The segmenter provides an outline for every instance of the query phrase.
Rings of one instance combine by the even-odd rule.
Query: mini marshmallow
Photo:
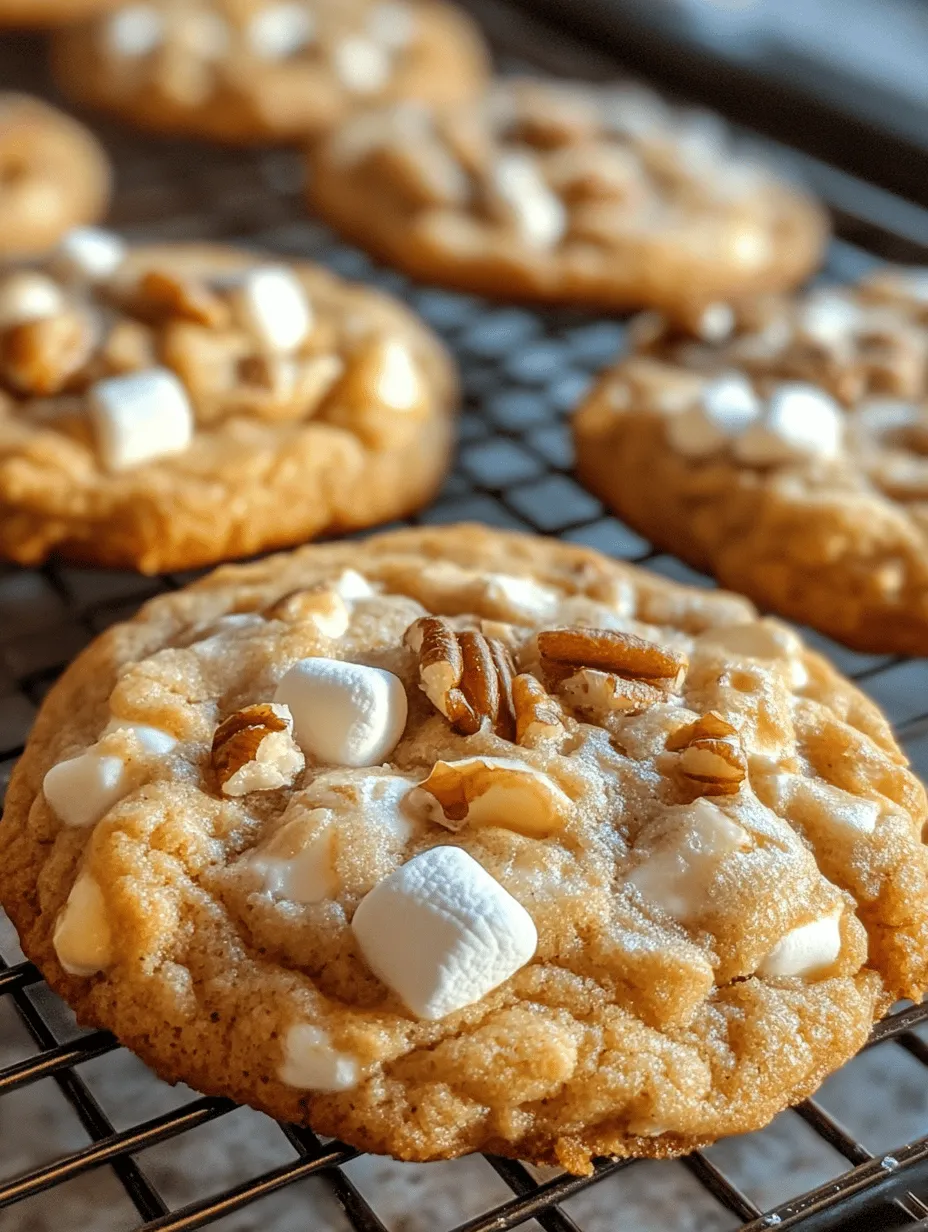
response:
[[[0,329],[5,329],[30,321],[54,316],[66,309],[66,300],[60,284],[44,274],[24,270],[12,273],[0,281]]]
[[[390,55],[386,48],[371,40],[360,36],[351,36],[343,39],[334,46],[331,53],[333,68],[338,79],[344,88],[355,94],[374,94],[383,90],[389,82],[391,71]]]
[[[393,411],[408,411],[418,406],[422,398],[422,384],[419,369],[407,345],[396,338],[384,340],[379,353],[379,366],[373,381],[373,391],[377,401]]]
[[[758,966],[757,973],[762,976],[775,977],[807,977],[832,965],[838,957],[841,947],[840,925],[843,909],[840,905],[827,915],[791,930],[778,942]]]
[[[760,415],[761,405],[750,381],[743,375],[733,372],[724,374],[704,386],[698,403],[671,416],[667,424],[667,434],[673,448],[688,457],[700,458],[709,456],[724,449],[730,440],[746,430]]]
[[[514,151],[498,158],[491,172],[494,191],[510,210],[523,240],[538,248],[553,248],[560,242],[567,230],[567,211],[561,200],[550,189],[543,178],[536,161],[530,154]]]
[[[329,819],[328,809],[317,809],[299,816],[282,826],[263,849],[256,851],[249,859],[248,864],[262,879],[265,891],[274,898],[302,904],[311,904],[336,897],[340,885],[333,859],[333,831],[328,825],[306,837],[307,824],[317,817],[323,823]]]
[[[118,10],[105,22],[104,35],[107,47],[112,53],[129,58],[142,58],[155,50],[164,42],[165,30],[162,15],[154,5],[141,3],[129,5]]]
[[[53,935],[53,944],[61,966],[70,975],[88,977],[106,968],[112,961],[112,935],[106,912],[106,906],[100,886],[94,878],[84,871],[75,882],[65,905],[56,922]]]
[[[860,307],[847,297],[835,292],[826,292],[809,299],[798,311],[798,327],[804,335],[827,346],[839,344],[849,338],[861,323],[861,312]]]
[[[184,451],[192,440],[194,429],[193,413],[185,388],[171,371],[160,367],[103,379],[90,388],[88,397],[90,414],[103,464],[110,472],[125,470],[150,460]]]
[[[394,991],[415,1016],[429,1020],[440,1019],[480,1000],[531,960],[537,947],[537,931],[529,913],[475,860],[459,847],[434,847],[411,860],[376,885],[358,905],[351,925],[363,956],[374,973]]]
[[[246,40],[252,53],[264,60],[282,60],[298,54],[313,42],[315,35],[315,22],[313,13],[301,2],[270,4],[261,10],[250,20],[246,30]]]
[[[132,789],[133,781],[123,760],[117,756],[103,755],[89,750],[83,754],[53,766],[46,774],[43,783],[44,796],[55,814],[64,825],[72,827],[87,827],[95,824]]]
[[[394,0],[388,0],[375,5],[368,18],[367,27],[370,36],[377,42],[393,50],[402,50],[412,43],[416,34],[416,18],[411,5]]]
[[[296,351],[307,338],[313,326],[312,308],[302,285],[294,273],[284,266],[263,266],[247,272],[237,289],[236,304],[243,325],[257,336],[263,346],[274,353],[286,353]]]
[[[305,659],[293,665],[280,681],[273,700],[289,706],[294,719],[294,736],[306,755],[317,761],[354,767],[371,766],[383,763],[402,737],[407,717],[407,698],[402,682],[393,674],[383,669],[320,657]]]
[[[359,1063],[355,1057],[338,1051],[332,1046],[329,1034],[323,1029],[307,1022],[290,1027],[284,1038],[284,1058],[277,1072],[280,1081],[293,1088],[332,1092],[349,1090],[357,1085],[360,1073]]]
[[[842,412],[833,399],[823,391],[802,383],[785,383],[778,386],[769,400],[766,415],[735,440],[734,451],[742,461],[755,465],[780,464],[804,457],[834,458],[840,451],[843,434]]]
[[[125,259],[127,248],[123,240],[116,234],[100,228],[90,227],[79,227],[71,230],[63,238],[53,256],[51,264],[55,273],[66,280],[82,280],[92,282],[105,281],[115,273]]]
[[[140,722],[128,721],[113,717],[109,721],[101,734],[101,739],[118,731],[131,731],[136,735],[146,753],[161,756],[165,755],[174,749],[178,742],[174,736],[160,729]]]

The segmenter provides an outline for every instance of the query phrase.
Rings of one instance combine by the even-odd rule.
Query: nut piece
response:
[[[512,692],[516,740],[518,744],[530,747],[546,739],[556,739],[565,731],[559,704],[533,675],[523,672],[512,680]]]
[[[96,339],[94,330],[84,314],[74,311],[68,311],[56,315],[39,318],[12,326],[0,335],[0,379],[20,393],[47,396],[59,393],[75,375],[86,365],[92,354]]]
[[[453,831],[461,829],[465,824],[501,826],[532,837],[545,837],[562,830],[574,807],[569,797],[546,775],[519,761],[501,758],[476,757],[450,763],[442,760],[436,763],[427,779],[420,784],[418,791],[428,796],[427,811],[430,819]]]
[[[415,622],[406,632],[404,641],[419,657],[420,687],[438,711],[448,719],[454,729],[464,735],[477,733],[487,718],[498,735],[510,740],[514,732],[512,685],[514,669],[510,653],[502,642],[471,630],[456,633],[449,619],[442,617],[424,617]]]
[[[292,739],[293,719],[287,706],[278,704],[259,703],[246,707],[230,716],[216,729],[211,750],[211,765],[218,785],[225,796],[239,797],[254,791],[273,790],[291,784],[305,763],[303,754]]]
[[[193,278],[158,270],[151,270],[141,276],[136,287],[134,306],[146,317],[153,317],[158,320],[177,318],[212,328],[228,325],[230,318],[229,307],[203,283]]]
[[[679,769],[684,778],[696,789],[696,794],[704,796],[721,796],[737,794],[746,776],[747,766],[745,755],[739,740],[737,730],[715,711],[709,711],[694,722],[680,728],[669,737],[666,743],[667,751],[680,753]]]
[[[342,637],[347,630],[350,618],[347,604],[340,594],[328,584],[320,583],[306,589],[296,590],[283,596],[264,611],[265,619],[288,622],[312,621],[323,636],[334,639]]]
[[[621,712],[630,714],[637,713],[665,699],[665,694],[660,688],[645,681],[627,678],[598,670],[585,668],[560,682],[559,691],[569,705],[582,712],[597,713]]]
[[[608,672],[619,673],[633,678],[671,680],[677,685],[688,664],[687,656],[677,651],[661,647],[634,634],[622,631],[575,627],[540,632],[537,638],[541,658],[561,665],[601,669]]]

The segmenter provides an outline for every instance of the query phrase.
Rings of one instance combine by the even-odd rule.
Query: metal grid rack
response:
[[[928,1229],[928,1006],[901,1008],[876,1028],[854,1083],[858,1104],[819,1096],[780,1116],[772,1129],[669,1164],[602,1160],[592,1178],[580,1179],[496,1158],[464,1162],[449,1184],[429,1192],[429,1179],[451,1165],[364,1165],[358,1151],[254,1114],[233,1150],[227,1140],[210,1149],[204,1136],[243,1114],[229,1102],[169,1089],[147,1076],[105,1031],[81,1032],[20,953],[0,916],[0,1225],[13,1232],[72,1228],[189,1232],[199,1228],[381,1232],[499,1232],[521,1226],[553,1232],[590,1232],[648,1227],[689,1231],[785,1229]],[[319,260],[346,275],[367,280],[406,298],[447,341],[461,364],[465,396],[456,469],[422,522],[470,519],[562,536],[697,584],[711,584],[671,558],[657,554],[573,481],[567,416],[593,376],[622,346],[622,323],[568,311],[537,312],[414,285],[337,240],[304,214],[298,160],[288,153],[242,154],[147,141],[112,127],[103,131],[119,170],[113,222],[134,239],[233,239]],[[145,597],[184,584],[182,575],[145,579],[129,574],[70,569],[54,563],[40,570],[0,570],[0,772],[4,786],[43,694],[77,650],[106,625],[131,613]],[[833,208],[842,239],[834,243],[826,277],[851,278],[877,256],[922,260],[928,244],[928,213],[802,155],[803,170]],[[928,662],[860,655],[806,634],[885,707],[916,765],[928,772]],[[616,65],[566,45],[493,0],[473,0],[506,64],[508,48],[538,67],[601,76]],[[44,89],[41,48],[28,40],[0,42],[0,80]],[[184,1185],[157,1152],[172,1144],[187,1158]],[[784,1142],[805,1159],[828,1155],[817,1171],[798,1171],[783,1154]],[[760,1167],[745,1166],[742,1146],[758,1138]],[[879,1131],[853,1109],[881,1109]],[[287,1210],[267,1204],[284,1191],[295,1196]],[[867,1148],[862,1142],[898,1131],[900,1136]],[[786,1162],[775,1187],[764,1175]],[[848,1107],[853,1128],[843,1125],[840,1108]]]

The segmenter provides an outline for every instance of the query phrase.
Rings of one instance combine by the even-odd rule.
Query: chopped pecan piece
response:
[[[92,324],[81,312],[67,311],[56,315],[28,321],[13,326],[0,334],[0,378],[17,392],[45,396],[60,393],[90,360],[97,339]]]
[[[666,747],[668,751],[680,753],[679,770],[698,795],[709,796],[736,795],[747,775],[747,763],[736,729],[715,711],[709,711],[693,722],[680,728],[668,737]]]
[[[228,325],[230,318],[229,306],[206,285],[198,280],[159,270],[149,270],[141,276],[135,290],[134,305],[145,318],[164,319],[179,318],[212,328]]]
[[[665,699],[665,694],[660,688],[646,681],[624,677],[594,669],[585,668],[560,681],[559,690],[567,703],[578,710],[593,713],[609,713],[614,712],[637,713]]]
[[[464,735],[475,734],[487,718],[498,735],[511,740],[514,729],[512,693],[513,663],[509,652],[503,643],[472,630],[457,632],[449,620],[442,617],[423,617],[410,626],[405,636],[406,644],[418,655],[420,687],[438,711],[448,719],[454,729]]]
[[[217,785],[224,795],[241,796],[253,791],[274,789],[290,784],[303,767],[304,757],[292,739],[292,718],[286,707],[269,703],[258,703],[246,707],[230,716],[219,725],[214,735],[211,751],[210,762]]]
[[[659,646],[634,634],[622,631],[579,627],[543,631],[538,634],[537,641],[542,660],[564,667],[595,668],[608,672],[623,674],[633,678],[671,680],[677,682],[688,665],[687,656],[675,650]]]
[[[546,738],[555,738],[564,732],[563,716],[558,702],[532,674],[521,673],[512,680],[512,691],[516,741],[520,745],[530,746]]]

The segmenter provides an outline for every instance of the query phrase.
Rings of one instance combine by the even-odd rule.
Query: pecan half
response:
[[[545,739],[559,737],[564,731],[563,716],[557,700],[549,694],[541,683],[531,674],[521,673],[512,680],[512,692],[515,726],[516,742],[521,745],[531,746]]]
[[[28,321],[11,327],[0,334],[0,378],[18,392],[45,396],[60,393],[69,382],[90,360],[96,341],[95,331],[84,313],[66,311],[56,315]]]
[[[214,734],[209,762],[217,785],[224,795],[240,796],[256,790],[270,790],[289,784],[304,766],[304,758],[292,739],[292,719],[286,707],[269,703],[258,703],[246,707],[230,716],[219,725]]]
[[[679,772],[698,795],[709,796],[736,795],[747,775],[747,761],[736,729],[715,711],[709,711],[693,722],[680,728],[667,738],[666,747],[668,752],[679,752]]]
[[[456,632],[450,621],[443,617],[424,617],[415,622],[406,632],[405,643],[418,655],[420,687],[438,711],[448,719],[454,729],[465,735],[475,734],[487,719],[498,735],[510,740],[514,732],[512,689],[514,666],[508,649],[503,643],[473,630]]]
[[[557,689],[571,705],[582,711],[635,713],[663,700],[668,692],[679,687],[688,664],[687,656],[673,649],[663,647],[628,632],[578,627],[542,631],[536,636],[543,672],[549,686]]]

